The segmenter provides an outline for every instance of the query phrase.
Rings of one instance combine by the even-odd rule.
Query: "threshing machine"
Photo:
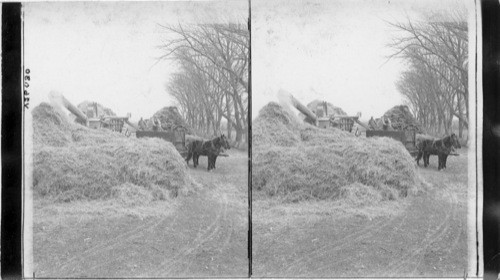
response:
[[[348,132],[352,132],[354,123],[356,123],[363,127],[366,131],[366,137],[388,137],[401,142],[412,156],[415,156],[418,152],[416,145],[416,136],[417,128],[413,126],[407,126],[400,130],[394,130],[391,125],[384,126],[384,129],[375,129],[363,123],[359,119],[362,114],[359,113],[355,116],[328,114],[328,107],[326,102],[319,102],[316,109],[316,114],[314,113],[291,95],[289,95],[292,105],[305,116],[304,121],[317,127],[324,128],[335,127]],[[357,130],[355,135],[359,136]]]

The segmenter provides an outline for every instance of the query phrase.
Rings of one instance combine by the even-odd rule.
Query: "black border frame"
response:
[[[22,110],[23,112],[21,46],[22,41],[21,16],[21,3],[2,3],[2,10],[2,169],[1,264],[1,278],[6,279],[17,279],[22,278],[22,141]],[[483,173],[484,177],[483,216],[483,235],[484,279],[497,279],[500,268],[500,218],[498,214],[500,207],[500,145],[500,137],[494,133],[494,127],[500,126],[500,2],[493,0],[481,0],[483,44],[483,88],[484,92],[483,129]],[[249,89],[249,175],[249,223],[248,242],[249,276],[251,278],[252,258],[252,229],[251,164],[252,160],[251,139],[251,44],[250,42]],[[249,0],[249,16],[248,27],[251,34],[251,0]]]
[[[500,18],[500,5],[499,1],[489,0],[481,0],[482,25],[483,45],[482,44],[483,55],[482,59],[483,63],[483,132],[483,176],[484,180],[483,189],[483,246],[484,268],[484,279],[497,279],[500,269],[500,159],[500,136],[498,133],[500,129]]]
[[[21,21],[21,3],[2,3],[2,135],[2,205],[1,228],[1,278],[6,279],[18,279],[22,277],[22,171],[22,119],[23,99],[21,93],[22,70],[21,51],[22,36]]]

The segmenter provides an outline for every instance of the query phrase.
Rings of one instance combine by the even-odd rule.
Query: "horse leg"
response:
[[[198,154],[193,154],[193,166],[196,168],[198,166],[198,162],[199,156]]]
[[[422,157],[423,153],[424,152],[418,152],[418,154],[416,158],[417,165],[419,166],[419,162]]]
[[[446,164],[447,156],[449,156],[445,153],[441,153],[440,156],[440,169],[444,169],[446,168]]]
[[[216,161],[217,157],[216,154],[213,158],[213,169],[216,169]]]
[[[425,167],[427,167],[429,163],[428,164],[429,156],[428,154],[424,152],[423,156],[424,166]]]
[[[442,168],[442,155],[440,154],[438,154],[438,170],[439,172]]]
[[[212,168],[213,170],[213,159],[212,155],[209,155],[207,156],[208,158],[207,170],[210,171]]]
[[[186,160],[186,164],[189,165],[189,162],[193,155],[191,154],[193,153],[188,152],[188,154]],[[194,159],[193,157],[193,161],[194,163]]]

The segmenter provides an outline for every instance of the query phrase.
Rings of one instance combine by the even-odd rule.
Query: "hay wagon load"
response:
[[[418,153],[417,143],[418,141],[418,134],[424,133],[421,126],[411,113],[408,107],[404,105],[398,105],[390,109],[380,118],[375,120],[372,118],[369,122],[370,129],[366,131],[366,137],[387,137],[395,139],[401,142],[412,156],[415,157]]]
[[[173,106],[165,107],[155,113],[152,118],[145,120],[140,120],[139,127],[135,134],[137,138],[159,138],[172,143],[184,159],[186,157],[188,152],[186,146],[186,135],[192,133],[192,130],[179,113],[177,108]]]

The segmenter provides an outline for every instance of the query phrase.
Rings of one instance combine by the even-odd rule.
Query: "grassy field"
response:
[[[253,275],[257,277],[461,277],[467,264],[466,210],[467,184],[467,149],[461,149],[459,157],[450,157],[445,171],[438,172],[437,167],[437,157],[431,157],[429,168],[418,167],[418,171],[428,183],[427,188],[413,196],[400,200],[379,202],[372,204],[356,205],[348,201],[311,201],[295,203],[283,203],[276,199],[268,199],[265,195],[254,192],[253,211]]]
[[[206,157],[201,157],[198,169],[188,166],[188,172],[202,187],[194,193],[176,198],[168,198],[143,204],[117,198],[100,201],[76,201],[69,203],[56,202],[38,197],[34,202],[34,257],[36,277],[183,277],[244,277],[248,275],[247,240],[248,225],[247,214],[248,196],[247,153],[231,149],[228,157],[217,160],[217,169],[209,174],[206,170]]]

